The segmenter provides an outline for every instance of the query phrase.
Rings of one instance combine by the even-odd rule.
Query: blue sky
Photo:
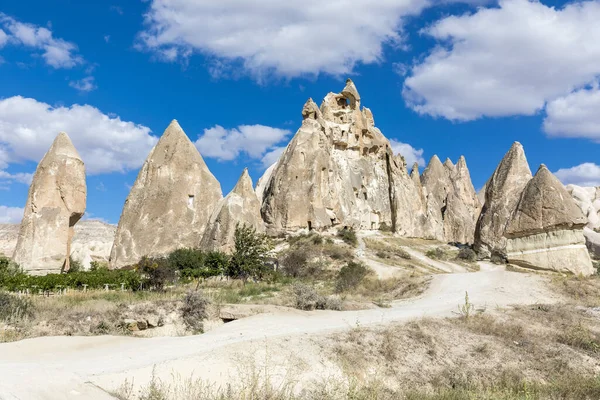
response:
[[[597,86],[600,75],[600,0],[580,2],[509,0],[500,1],[366,0],[340,0],[323,5],[321,0],[168,0],[80,2],[32,0],[25,2],[4,2],[0,8],[0,222],[18,222],[27,196],[30,175],[60,129],[69,133],[88,168],[88,217],[117,223],[125,199],[147,154],[172,119],[177,119],[227,193],[247,165],[255,182],[300,126],[302,105],[311,96],[318,104],[329,91],[340,92],[347,77],[353,78],[365,105],[373,111],[376,124],[409,161],[418,160],[423,167],[432,155],[455,160],[465,154],[475,188],[481,188],[513,141],[522,142],[533,171],[543,162],[565,183],[600,186],[600,91]]]

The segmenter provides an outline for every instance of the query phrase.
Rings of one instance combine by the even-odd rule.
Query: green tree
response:
[[[261,280],[268,274],[270,269],[266,264],[267,259],[272,247],[268,237],[264,234],[257,233],[256,229],[245,224],[241,225],[237,224],[235,231],[235,249],[230,259],[228,271],[229,276],[243,279],[245,283],[248,279]]]

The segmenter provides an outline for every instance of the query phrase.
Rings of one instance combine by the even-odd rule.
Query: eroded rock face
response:
[[[223,199],[217,204],[209,221],[201,242],[201,248],[208,250],[216,250],[228,252],[234,249],[234,239],[235,229],[237,224],[245,224],[254,228],[260,233],[265,233],[265,227],[260,214],[260,203],[254,191],[252,181],[248,173],[247,169],[245,169],[233,190]]]
[[[260,204],[262,205],[265,191],[266,190],[266,186],[269,182],[274,171],[277,166],[277,161],[268,168],[265,171],[258,181],[255,190],[255,192]]]
[[[144,256],[154,256],[165,255],[178,248],[198,246],[214,207],[222,197],[220,184],[209,170],[200,154],[176,121],[173,120],[146,160],[127,198],[118,226],[110,260],[111,268],[118,268],[135,263]]]
[[[108,263],[117,227],[98,220],[85,220],[79,222],[76,226],[71,248],[71,258],[80,262],[84,270],[89,270],[92,261],[103,262]]]
[[[489,257],[493,254],[506,255],[506,239],[504,235],[507,225],[516,209],[521,194],[532,176],[522,145],[516,141],[503,158],[493,174],[486,184],[485,191],[485,201],[476,226],[474,247],[481,258]]]
[[[280,231],[307,228],[323,229],[335,225],[353,227],[357,229],[378,229],[382,223],[392,226],[392,215],[390,197],[390,178],[388,170],[393,157],[389,142],[375,126],[372,113],[366,108],[360,109],[361,99],[352,81],[348,80],[346,86],[340,94],[328,93],[320,108],[311,99],[305,105],[302,113],[304,119],[302,125],[282,155],[265,187],[262,214],[271,231]]]
[[[600,187],[582,187],[575,185],[567,185],[566,188],[589,221],[584,231],[584,235],[586,239],[586,243],[591,254],[600,259]]]
[[[524,267],[574,273],[575,274],[591,275],[594,271],[585,243],[583,232],[587,219],[560,181],[542,164],[533,178],[526,185],[521,195],[515,211],[504,233],[507,240],[506,254],[509,262]]]
[[[430,161],[421,178],[426,198],[427,223],[424,236],[433,238],[443,241],[457,243],[473,243],[476,223],[481,207],[472,184],[465,158],[461,156],[455,166],[448,158],[443,165],[437,156],[433,156]]]
[[[14,255],[14,251],[18,240],[18,236],[20,228],[20,224],[0,224],[0,255],[10,258]]]
[[[61,132],[38,165],[31,184],[13,258],[23,269],[31,274],[40,274],[55,273],[69,269],[69,257],[75,225],[84,214],[86,206],[86,185],[84,164],[67,134]]]

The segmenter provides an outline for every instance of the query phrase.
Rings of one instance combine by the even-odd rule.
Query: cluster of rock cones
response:
[[[125,203],[111,252],[110,266],[117,268],[135,263],[143,256],[163,255],[182,247],[231,250],[236,223],[246,224],[270,234],[306,229],[324,230],[333,227],[346,227],[358,230],[376,230],[387,227],[399,235],[473,245],[480,257],[501,256],[511,262],[525,267],[563,271],[587,275],[593,272],[583,233],[587,218],[561,183],[543,164],[533,178],[521,144],[514,143],[487,183],[483,201],[479,199],[472,184],[465,158],[461,157],[456,164],[433,157],[420,177],[417,164],[409,174],[404,158],[393,154],[389,141],[375,125],[372,111],[361,106],[361,98],[353,82],[349,80],[340,94],[328,93],[320,107],[310,98],[302,109],[303,123],[277,162],[267,170],[254,189],[248,171],[244,171],[234,189],[224,198],[219,184],[192,143],[174,119],[146,160]],[[85,212],[86,189],[84,164],[67,135],[62,132],[38,166],[29,193],[14,259],[28,271],[39,273],[68,269],[73,227]]]

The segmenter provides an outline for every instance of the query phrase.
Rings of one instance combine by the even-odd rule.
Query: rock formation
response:
[[[421,182],[426,196],[427,224],[425,236],[448,242],[459,243],[473,243],[476,223],[481,207],[472,183],[465,159],[462,155],[455,166],[448,158],[443,165],[435,154],[431,159],[421,178]]]
[[[582,187],[575,185],[567,185],[566,188],[589,221],[584,229],[584,234],[589,251],[596,257],[600,259],[600,187]]]
[[[476,226],[474,247],[481,258],[489,257],[493,254],[505,255],[506,239],[504,235],[507,225],[516,208],[520,195],[532,176],[522,145],[516,141],[503,158],[493,174],[486,184],[485,195],[485,201]]]
[[[255,188],[255,192],[260,204],[262,205],[266,186],[268,184],[273,172],[277,166],[277,162],[275,162],[267,169],[259,179]]]
[[[110,260],[111,267],[116,268],[135,263],[144,256],[155,256],[164,255],[178,248],[198,246],[209,218],[216,204],[222,197],[220,184],[211,173],[198,151],[175,120],[169,126],[146,160],[126,200],[118,226]]]
[[[12,258],[18,239],[18,235],[20,227],[20,224],[0,224],[0,255],[5,257]]]
[[[526,185],[521,195],[515,211],[506,228],[505,236],[508,240],[506,248],[508,262],[524,267],[574,273],[575,274],[591,275],[594,271],[585,243],[583,232],[587,219],[575,202],[561,183],[543,164],[534,176]]]
[[[71,255],[72,259],[81,262],[82,266],[84,270],[89,270],[92,261],[103,262],[108,263],[116,231],[116,226],[97,220],[85,220],[79,222],[76,226],[71,248]]]
[[[84,214],[86,205],[86,181],[84,164],[67,134],[61,132],[56,138],[48,151],[38,165],[31,184],[13,258],[24,270],[32,274],[44,274],[69,270],[69,257],[75,225]]]
[[[272,231],[281,231],[302,228],[326,228],[335,225],[353,227],[359,229],[378,229],[382,223],[392,226],[392,214],[390,198],[390,177],[388,173],[393,156],[389,142],[375,126],[372,112],[366,108],[360,109],[361,98],[352,81],[348,80],[346,86],[340,94],[330,93],[326,96],[320,108],[310,98],[305,104],[302,113],[304,119],[302,125],[280,158],[265,186],[262,207],[263,217]]]
[[[260,214],[260,203],[254,191],[252,182],[247,170],[245,169],[239,179],[233,190],[223,199],[218,203],[213,212],[203,236],[200,247],[207,250],[219,250],[224,252],[228,252],[234,249],[234,239],[235,229],[237,224],[245,224],[255,228],[258,232],[265,233],[265,227]]]

